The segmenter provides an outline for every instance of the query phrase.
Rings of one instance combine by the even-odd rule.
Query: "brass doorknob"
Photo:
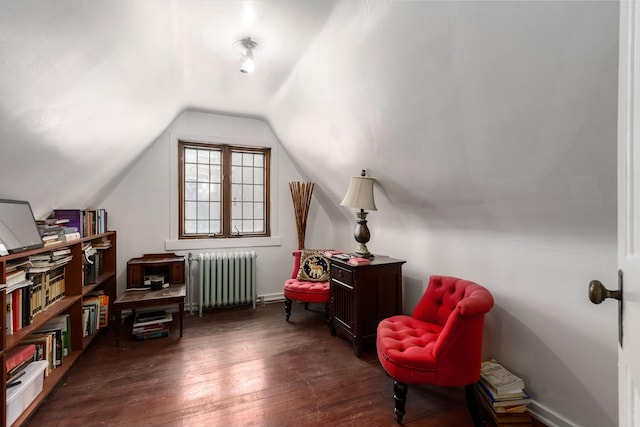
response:
[[[603,284],[598,280],[592,280],[589,285],[589,298],[593,304],[598,304],[602,303],[605,299],[609,298],[613,298],[620,301],[622,298],[622,290],[616,290],[612,291],[605,288]]]

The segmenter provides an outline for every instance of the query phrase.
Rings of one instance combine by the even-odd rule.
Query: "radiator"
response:
[[[202,309],[247,304],[252,304],[255,310],[256,304],[256,254],[253,250],[244,252],[214,253],[201,253],[197,255],[198,268],[199,311],[202,316]]]

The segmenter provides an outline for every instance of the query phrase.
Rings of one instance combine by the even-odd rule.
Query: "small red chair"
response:
[[[329,323],[329,310],[330,292],[329,281],[309,281],[297,279],[301,261],[302,250],[294,250],[293,253],[294,260],[291,278],[285,281],[284,286],[285,308],[285,318],[287,322],[290,318],[291,312],[292,301],[297,301],[304,302],[305,310],[308,310],[308,303],[324,303],[325,317],[327,324]]]
[[[494,303],[491,293],[485,288],[473,282],[453,277],[439,276],[431,276],[427,289],[411,316],[397,315],[383,320],[378,324],[376,345],[379,360],[385,370],[394,380],[395,420],[401,422],[405,412],[406,397],[409,384],[420,384],[442,386],[464,386],[469,411],[475,427],[481,425],[474,388],[480,377],[480,373],[484,316],[492,307]]]

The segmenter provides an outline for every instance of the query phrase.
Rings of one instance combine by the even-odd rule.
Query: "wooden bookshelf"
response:
[[[73,258],[65,267],[65,296],[52,304],[33,318],[30,324],[16,331],[12,335],[7,335],[6,305],[7,297],[5,288],[0,293],[0,303],[3,307],[0,323],[3,333],[0,342],[0,361],[2,365],[2,384],[6,384],[5,352],[19,344],[48,321],[59,314],[69,314],[70,323],[71,353],[63,358],[62,364],[56,367],[44,380],[43,391],[19,417],[12,426],[20,426],[56,386],[98,333],[83,337],[82,322],[82,313],[83,297],[96,290],[103,290],[109,297],[109,306],[116,299],[116,231],[109,231],[105,233],[97,234],[67,242],[58,243],[45,247],[0,257],[0,283],[6,283],[6,268],[7,264],[33,255],[47,253],[57,249],[70,248]],[[98,276],[95,284],[85,285],[83,266],[83,245],[87,243],[96,243],[107,237],[111,244],[109,248],[99,249],[102,254],[102,273]],[[6,427],[6,404],[1,404],[0,427]],[[2,401],[6,402],[6,386],[1,388]],[[111,306],[108,314],[112,313]]]

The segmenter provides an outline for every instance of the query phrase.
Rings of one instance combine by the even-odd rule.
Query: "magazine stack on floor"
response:
[[[478,392],[480,401],[494,421],[500,427],[514,426],[519,427],[528,426],[532,426],[532,418],[527,408],[531,401],[531,399],[524,389],[525,388],[524,381],[509,371],[494,360],[482,362],[481,369],[480,380],[477,385]]]
[[[167,337],[169,332],[169,324],[172,320],[172,313],[167,313],[163,310],[155,310],[157,311],[138,312],[135,317],[132,329],[132,334],[135,339],[140,341],[145,340],[164,337]]]

